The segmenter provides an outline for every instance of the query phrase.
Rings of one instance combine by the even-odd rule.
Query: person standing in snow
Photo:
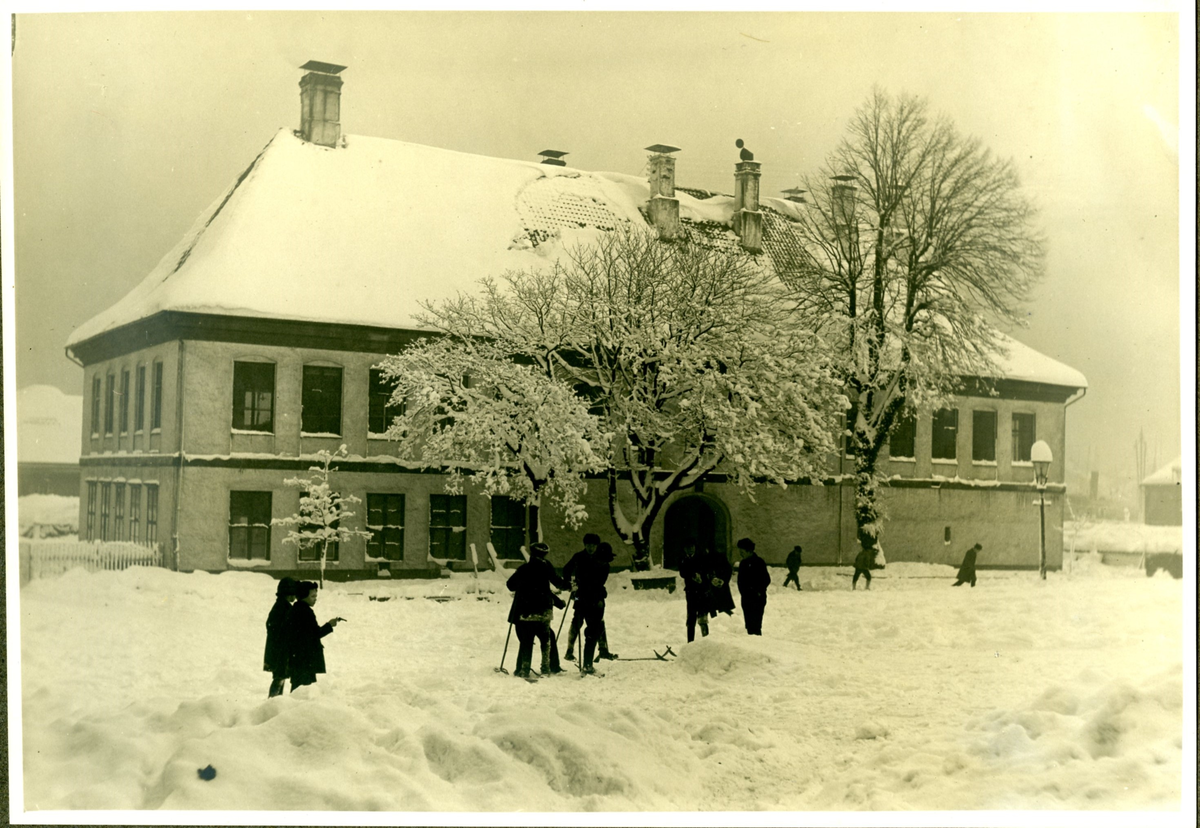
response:
[[[964,583],[969,582],[972,589],[976,583],[976,563],[977,555],[982,549],[982,545],[977,543],[966,552],[957,574],[957,580],[952,586],[956,587]]]
[[[567,659],[574,659],[573,647],[579,628],[586,623],[582,669],[583,673],[593,673],[597,644],[600,649],[600,659],[616,658],[608,650],[604,618],[606,591],[605,583],[609,574],[613,556],[610,544],[598,543],[594,552],[584,551],[573,557],[563,571],[564,577],[570,580],[574,597],[575,611],[567,647]]]
[[[719,611],[731,615],[736,608],[732,596],[730,582],[733,571],[732,565],[727,557],[710,548],[704,555],[704,566],[708,574],[710,614],[714,618]]]
[[[696,625],[699,624],[702,636],[708,636],[708,617],[710,609],[708,577],[703,565],[705,559],[698,553],[694,542],[689,540],[684,545],[678,571],[683,580],[687,614],[686,619],[688,643],[694,641]]]
[[[852,590],[856,589],[856,585],[860,576],[865,576],[865,588],[869,591],[872,576],[870,570],[874,563],[874,551],[864,548],[857,555],[854,562],[854,574],[852,580]]]
[[[293,578],[285,577],[278,582],[275,602],[266,621],[267,634],[263,667],[264,671],[271,672],[273,676],[269,691],[269,698],[282,695],[288,671],[289,644],[287,638],[287,627],[288,619],[295,597],[296,582]]]
[[[600,537],[593,533],[586,533],[583,539],[583,550],[574,554],[562,569],[562,577],[571,584],[571,595],[574,601],[574,610],[569,628],[566,650],[566,659],[574,660],[574,646],[585,620],[586,611],[581,601],[580,587],[581,567],[584,571],[581,576],[586,580],[590,580],[591,573],[587,571],[593,562],[600,543]],[[585,588],[584,594],[594,591]]]
[[[313,609],[318,597],[318,584],[310,581],[303,581],[296,584],[295,591],[297,601],[289,613],[287,631],[289,647],[288,671],[291,682],[291,692],[302,686],[315,683],[318,675],[326,672],[321,639],[332,632],[342,618],[335,617],[323,625],[318,625]]]
[[[551,625],[554,607],[564,608],[566,604],[551,591],[551,584],[560,589],[569,589],[569,583],[560,577],[546,558],[549,552],[548,544],[537,542],[530,547],[530,559],[519,567],[507,581],[508,588],[515,593],[508,619],[518,634],[519,646],[515,676],[529,679],[531,671],[533,644],[535,638],[539,639],[541,651],[541,674],[546,675],[562,671],[551,660],[551,648],[553,633]]]
[[[786,564],[788,571],[788,575],[783,584],[784,588],[791,583],[795,583],[797,591],[801,591],[801,587],[798,577],[798,571],[802,563],[802,546],[796,545],[786,558]]]
[[[771,580],[765,561],[755,553],[755,543],[749,538],[743,538],[736,543],[743,556],[738,568],[737,581],[747,633],[751,635],[761,635],[762,620],[767,600],[767,589]]]

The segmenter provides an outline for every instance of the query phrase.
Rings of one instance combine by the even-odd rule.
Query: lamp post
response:
[[[1035,471],[1036,484],[1039,494],[1040,520],[1040,575],[1042,580],[1046,579],[1045,509],[1045,493],[1049,468],[1053,458],[1049,445],[1044,441],[1039,440],[1032,445],[1030,455]]]

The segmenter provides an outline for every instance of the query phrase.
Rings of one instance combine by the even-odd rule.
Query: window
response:
[[[934,413],[932,424],[932,458],[936,460],[956,460],[956,446],[958,419],[958,409],[940,409]]]
[[[100,525],[100,540],[105,541],[110,540],[109,531],[109,526],[111,507],[111,483],[105,481],[101,486]]]
[[[92,386],[91,413],[91,432],[94,437],[100,435],[101,417],[101,397],[102,393],[101,384],[101,377],[97,375],[93,377]]]
[[[245,362],[234,362],[232,427],[236,429],[273,432],[273,410],[275,375],[275,365],[271,363]]]
[[[520,548],[525,542],[527,509],[524,502],[505,496],[492,496],[491,501],[491,525],[490,529],[491,541],[498,557],[502,559],[522,559]]]
[[[241,491],[230,491],[229,544],[229,559],[252,559],[269,560],[272,492]]]
[[[141,543],[140,529],[140,525],[142,493],[142,487],[138,484],[131,484],[129,488],[129,541],[135,543]]]
[[[159,492],[157,484],[149,484],[145,486],[146,492],[146,543],[154,546],[157,542],[157,530],[158,496]]]
[[[462,495],[430,495],[430,557],[440,559],[450,559],[465,560],[466,556],[465,536],[466,520],[466,497]]]
[[[120,385],[119,416],[119,431],[122,435],[128,433],[129,421],[130,375],[129,369],[123,369],[121,373]]]
[[[85,539],[89,541],[96,540],[95,533],[96,502],[97,498],[97,483],[94,481],[87,481],[87,506],[85,528],[86,530]]]
[[[107,374],[105,384],[104,419],[104,430],[106,435],[110,435],[113,433],[114,415],[115,378],[113,374]]]
[[[375,494],[367,493],[367,529],[371,533],[367,543],[367,556],[391,561],[402,561],[404,554],[404,532],[405,498],[404,494]]]
[[[391,397],[396,385],[395,381],[385,378],[381,369],[371,368],[369,376],[369,416],[368,431],[373,434],[381,434],[386,432],[395,416],[403,413],[403,406],[394,406],[390,404]]]
[[[901,413],[893,424],[889,437],[889,454],[892,459],[901,458],[911,459],[915,457],[915,418],[909,414]]]
[[[341,434],[341,424],[342,368],[332,367],[305,365],[303,369],[302,398],[302,432],[313,434]]]
[[[145,413],[146,370],[144,365],[137,365],[135,385],[134,428],[136,432],[140,432],[144,429]]]
[[[315,539],[306,543],[302,543],[298,548],[298,561],[315,562],[321,560],[322,540]],[[337,562],[339,558],[339,543],[336,539],[330,540],[326,549],[325,558],[326,562]],[[315,521],[303,521],[297,528],[298,532],[316,532],[325,528],[325,524]],[[334,529],[338,528],[340,521],[336,520],[329,526]],[[330,496],[335,499],[339,496],[335,492],[331,492]],[[308,492],[304,491],[301,496],[308,496]]]
[[[1036,424],[1035,415],[1031,413],[1012,413],[1012,462],[1031,462],[1031,448],[1036,439]]]
[[[114,490],[114,511],[113,540],[124,540],[125,524],[125,497],[126,483],[115,483],[113,488]]]
[[[972,416],[972,460],[976,462],[994,462],[996,458],[995,445],[996,447],[997,421],[996,412],[989,410],[974,410]]]
[[[151,429],[160,429],[162,425],[163,381],[163,365],[161,361],[153,362],[151,420]]]

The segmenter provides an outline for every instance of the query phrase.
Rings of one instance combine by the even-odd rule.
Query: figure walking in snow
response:
[[[798,571],[802,563],[802,546],[796,545],[786,558],[786,564],[788,571],[788,575],[783,585],[785,589],[789,584],[794,583],[799,592],[801,587],[798,577]]]
[[[273,676],[269,691],[269,697],[274,697],[282,694],[288,673],[289,644],[287,637],[288,618],[295,598],[296,581],[289,577],[284,577],[278,582],[275,602],[266,621],[267,636],[264,657],[264,671],[271,672]]]
[[[708,576],[704,568],[704,558],[698,553],[694,542],[688,541],[684,545],[679,566],[679,574],[683,580],[687,614],[686,618],[688,643],[694,641],[696,625],[699,624],[702,636],[708,636],[708,616],[710,609]]]
[[[743,538],[736,543],[743,556],[738,568],[737,581],[747,633],[751,635],[761,635],[762,620],[767,600],[767,589],[771,580],[765,561],[755,553],[755,543],[749,538]]]
[[[852,580],[852,590],[855,589],[860,576],[865,576],[865,588],[869,591],[872,576],[870,570],[874,563],[874,551],[863,548],[857,555],[854,562],[854,574]]]
[[[969,582],[972,589],[976,583],[976,564],[977,554],[982,550],[982,546],[978,543],[966,551],[966,552],[957,574],[957,579],[953,586],[958,586],[964,583]]]
[[[599,657],[603,659],[616,657],[609,653],[604,620],[605,602],[607,593],[605,585],[613,558],[611,545],[600,542],[598,536],[589,533],[584,539],[584,550],[573,556],[563,569],[563,577],[570,582],[575,607],[567,644],[566,659],[574,660],[574,645],[581,628],[586,624],[582,670],[586,673],[594,672],[593,663],[598,645],[600,650]]]
[[[323,625],[318,625],[313,609],[318,597],[318,584],[310,581],[301,581],[295,587],[296,602],[289,612],[287,632],[289,645],[288,668],[292,693],[300,686],[316,683],[317,674],[324,674],[326,670],[321,639],[332,632],[342,618],[335,617]]]
[[[538,542],[530,547],[530,559],[519,567],[507,581],[508,588],[515,593],[508,619],[518,634],[519,646],[515,676],[529,679],[532,667],[533,641],[538,638],[541,650],[541,674],[546,675],[562,671],[551,661],[552,627],[553,607],[563,608],[566,604],[551,591],[551,584],[560,589],[569,589],[569,583],[560,577],[546,558],[550,548],[544,543]]]

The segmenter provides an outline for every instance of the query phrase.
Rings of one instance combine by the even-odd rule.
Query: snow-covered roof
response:
[[[651,195],[646,178],[474,155],[393,140],[351,135],[336,149],[311,144],[285,129],[279,131],[245,172],[200,217],[184,237],[131,293],[75,330],[66,342],[68,347],[165,310],[376,326],[394,329],[420,329],[421,305],[475,290],[481,277],[547,264],[571,245],[587,242],[626,223],[647,224],[641,211]],[[732,196],[676,189],[683,230],[708,242],[736,248],[736,237],[729,228],[733,210]],[[1087,384],[1080,373],[1014,341],[1003,363],[1010,378],[1085,388]],[[797,243],[787,219],[798,217],[799,205],[786,199],[763,198],[763,246],[768,257],[786,259]]]
[[[56,387],[45,385],[35,385],[19,389],[17,393],[18,437],[18,462],[61,463],[76,464],[79,460],[83,397],[66,394]]]
[[[1176,485],[1180,484],[1182,476],[1182,465],[1180,456],[1146,477],[1140,484],[1144,486],[1153,485]]]

